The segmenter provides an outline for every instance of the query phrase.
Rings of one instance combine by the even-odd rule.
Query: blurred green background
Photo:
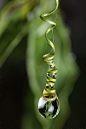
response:
[[[85,76],[86,68],[86,7],[86,1],[79,1],[81,0],[76,1],[60,0],[59,9],[52,16],[48,17],[57,23],[56,27],[48,36],[54,43],[56,48],[55,59],[54,61],[58,70],[56,86],[57,94],[60,100],[60,106],[61,110],[59,114],[56,118],[52,120],[48,120],[43,118],[39,115],[37,107],[39,98],[41,97],[43,89],[44,89],[46,81],[46,76],[48,65],[44,62],[42,58],[43,54],[50,52],[51,48],[46,41],[44,36],[45,32],[50,26],[49,24],[42,21],[39,17],[42,13],[51,11],[55,6],[55,0],[0,0],[0,68],[1,66],[0,75],[0,90],[1,98],[0,125],[2,129],[63,129],[85,129],[86,125],[86,81],[86,74]]]

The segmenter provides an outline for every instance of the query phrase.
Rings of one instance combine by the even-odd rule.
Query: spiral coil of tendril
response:
[[[55,88],[56,76],[57,72],[58,72],[53,61],[55,56],[55,47],[52,41],[48,39],[47,35],[50,31],[54,29],[56,25],[56,23],[52,21],[46,19],[46,17],[52,14],[57,10],[59,3],[59,2],[60,1],[56,0],[56,5],[55,9],[48,13],[47,13],[40,15],[40,18],[44,21],[52,25],[46,32],[45,35],[45,37],[48,42],[52,48],[52,53],[51,51],[50,53],[43,55],[44,62],[45,61],[50,67],[47,73],[47,79],[45,88],[43,92],[43,95],[42,95],[46,100],[51,101],[55,99],[57,98],[55,97],[57,97]]]

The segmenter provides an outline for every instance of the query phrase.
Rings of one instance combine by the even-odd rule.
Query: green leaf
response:
[[[70,41],[67,30],[65,27],[61,18],[61,16],[58,12],[57,19],[57,26],[55,30],[54,29],[55,40],[56,52],[55,57],[55,61],[54,59],[57,68],[59,72],[57,74],[57,78],[56,87],[57,91],[60,101],[61,110],[59,115],[53,120],[51,121],[43,118],[39,115],[37,107],[38,101],[42,94],[42,91],[45,86],[46,80],[46,78],[47,66],[42,59],[42,56],[44,51],[44,47],[46,43],[44,36],[44,33],[43,33],[39,35],[38,29],[39,30],[40,26],[43,26],[40,32],[45,28],[38,18],[35,18],[33,22],[32,23],[33,28],[30,32],[27,49],[27,57],[26,59],[28,78],[30,82],[30,86],[33,93],[34,94],[35,104],[34,110],[36,111],[36,115],[43,127],[43,129],[62,129],[71,112],[71,110],[68,102],[68,98],[72,91],[76,80],[78,75],[78,66],[77,66],[71,54],[71,41]],[[48,47],[46,47],[46,48],[48,52]],[[71,55],[71,57],[69,57],[70,55]],[[54,121],[54,125],[53,123]]]
[[[8,46],[2,55],[1,54],[0,61],[0,68],[2,66],[5,61],[15,48],[20,42],[23,37],[24,37],[26,33],[25,33],[21,31],[21,32],[18,33],[18,34]]]

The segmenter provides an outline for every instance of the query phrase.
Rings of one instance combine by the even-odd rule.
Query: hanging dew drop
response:
[[[41,116],[48,119],[52,119],[56,117],[59,113],[60,109],[60,105],[59,100],[57,97],[56,99],[52,101],[49,101],[45,100],[42,96],[39,100],[38,105],[38,109]]]

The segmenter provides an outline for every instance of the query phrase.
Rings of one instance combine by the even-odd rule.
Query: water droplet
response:
[[[51,84],[51,88],[55,87],[53,86],[55,85]]]
[[[53,73],[53,78],[55,78],[55,73]]]
[[[41,116],[48,119],[52,119],[56,117],[59,113],[60,109],[60,104],[58,98],[56,98],[56,99],[52,101],[49,101],[45,100],[42,96],[39,100],[38,105],[38,109]]]

